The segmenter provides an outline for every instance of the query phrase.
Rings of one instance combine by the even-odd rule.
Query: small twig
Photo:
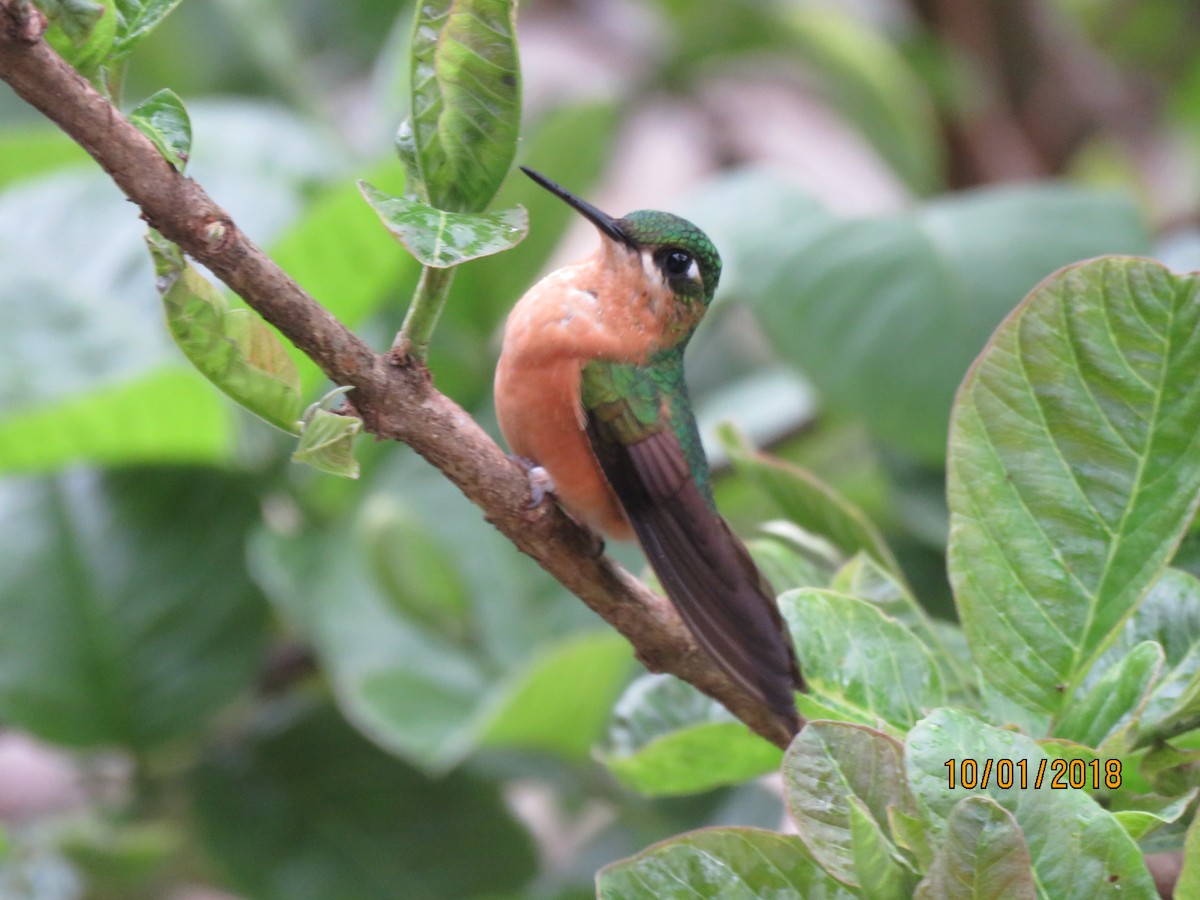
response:
[[[591,537],[552,503],[528,510],[529,486],[523,474],[465,411],[433,388],[426,367],[401,350],[378,355],[319,304],[244,235],[198,184],[174,170],[148,140],[41,39],[46,20],[35,10],[11,0],[0,0],[0,78],[80,144],[141,210],[143,219],[202,263],[315,362],[335,384],[354,386],[354,406],[369,433],[407,443],[455,484],[503,534],[628,639],[647,668],[676,675],[717,700],[758,733],[782,746],[787,742],[770,712],[728,680],[695,642],[667,601],[606,557],[594,557]]]

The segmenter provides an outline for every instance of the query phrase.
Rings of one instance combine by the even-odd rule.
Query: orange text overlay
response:
[[[964,758],[945,760],[949,789],[985,789],[992,787],[1003,789],[1018,788],[1081,789],[1120,788],[1122,783],[1122,762],[1117,759],[1044,759],[1037,760],[1021,759]]]

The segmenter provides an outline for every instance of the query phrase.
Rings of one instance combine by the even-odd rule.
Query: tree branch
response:
[[[592,555],[592,538],[552,503],[530,510],[527,478],[463,409],[433,388],[428,371],[401,351],[376,354],[316,301],[248,239],[197,183],[173,170],[149,140],[42,40],[46,20],[33,6],[0,0],[0,78],[82,146],[140,209],[144,220],[215,274],[315,362],[335,384],[354,386],[353,405],[370,433],[406,443],[449,478],[497,529],[628,639],[647,668],[679,676],[718,701],[758,733],[782,747],[789,739],[769,711],[733,684],[700,649],[671,606],[610,559]]]

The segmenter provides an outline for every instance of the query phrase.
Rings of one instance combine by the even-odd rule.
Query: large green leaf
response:
[[[1023,834],[1043,896],[1063,900],[1103,900],[1109,898],[1157,896],[1138,847],[1112,815],[1095,803],[1084,790],[1051,788],[1054,769],[1047,766],[1048,758],[1032,739],[1013,731],[990,726],[964,712],[941,708],[920,722],[907,736],[904,756],[909,787],[919,800],[923,818],[937,845],[944,847],[950,831],[953,809],[964,797],[974,794],[986,795],[1013,814]],[[949,778],[961,779],[963,762],[974,763],[974,779],[981,783],[986,768],[989,785],[966,789],[957,779],[951,789]],[[1012,776],[1012,788],[997,788],[996,778]],[[1011,772],[1001,772],[998,762],[1006,759],[1013,764]]]
[[[102,385],[60,402],[13,410],[0,417],[0,471],[17,472],[49,471],[80,463],[112,465],[170,461],[178,463],[215,463],[227,458],[232,444],[232,426],[226,405],[197,372],[182,366],[165,366],[129,381]]]
[[[249,682],[257,667],[265,638],[266,608],[243,568],[243,532],[259,513],[247,481],[199,469],[174,471],[134,470],[102,477],[82,470],[54,480],[9,481],[0,488],[0,528],[6,536],[0,550],[0,717],[56,743],[83,745],[118,743],[144,749],[195,727]]]
[[[622,783],[650,797],[697,793],[728,785],[737,784],[777,769],[782,755],[780,749],[749,731],[721,706],[686,683],[667,675],[646,675],[631,684],[614,709],[607,748],[600,759]]]
[[[477,593],[471,598],[474,616],[460,628],[448,629],[433,624],[424,613],[414,616],[387,596],[395,586],[371,561],[380,553],[377,510],[357,521],[325,531],[312,530],[289,538],[261,533],[252,545],[251,561],[271,600],[311,639],[344,713],[367,737],[432,773],[446,772],[479,746],[532,748],[579,760],[599,736],[604,719],[627,674],[628,649],[609,634],[547,638],[537,633],[541,622],[506,622],[523,635],[523,648],[511,659],[498,659],[486,636],[491,608]],[[462,529],[457,537],[472,545],[472,554],[491,564],[486,538]],[[508,617],[515,614],[493,570],[489,590],[506,601]],[[519,578],[507,577],[513,591],[529,592]]]
[[[934,200],[915,210],[872,219],[832,220],[815,215],[804,205],[796,205],[800,224],[790,245],[781,246],[763,271],[770,276],[754,300],[777,352],[811,377],[829,406],[863,416],[880,437],[935,464],[944,458],[948,417],[955,391],[973,357],[1002,317],[1042,278],[1060,266],[1105,252],[1147,253],[1147,233],[1131,201],[1118,195],[1048,185],[988,189]],[[781,242],[792,232],[784,219]]]
[[[106,385],[127,381],[178,360],[157,316],[149,316],[127,299],[153,290],[149,261],[138,240],[144,228],[114,186],[99,172],[64,172],[11,187],[0,195],[0,367],[0,409],[6,413],[26,408],[43,408]]]
[[[375,747],[349,728],[331,708],[319,708],[255,731],[237,743],[213,750],[194,776],[192,797],[201,836],[208,851],[241,892],[262,900],[333,900],[337,898],[401,898],[412,900],[493,896],[517,889],[535,873],[535,849],[523,828],[514,820],[496,786],[459,772],[434,782]]]
[[[915,896],[916,900],[1035,900],[1037,894],[1028,847],[1012,814],[986,796],[965,797],[951,809],[945,838]]]
[[[699,898],[746,900],[768,897],[778,900],[849,900],[863,896],[830,878],[805,852],[804,847],[796,837],[750,828],[703,829],[660,843],[631,858],[608,865],[597,874],[597,896],[603,900],[695,900]]]
[[[115,188],[100,172],[65,172],[8,188],[0,197],[0,467],[26,471],[54,469],[70,462],[216,461],[227,455],[232,436],[228,408],[179,358],[158,318],[136,299],[153,292],[149,261],[139,243],[143,226]]]
[[[359,187],[364,197],[377,213],[387,228],[423,265],[438,268],[448,268],[476,258],[496,254],[512,247],[523,239],[528,229],[528,217],[520,207],[491,213],[446,212],[411,198],[390,196],[367,183],[360,182]]]
[[[853,832],[864,824],[853,819],[864,816],[881,829],[887,825],[892,808],[912,816],[917,813],[904,779],[901,746],[891,738],[865,726],[814,720],[801,731],[786,753],[782,769],[787,807],[807,849],[826,871],[844,883],[856,886],[862,883],[857,872],[856,848],[859,858],[863,853],[861,838],[857,849]]]
[[[791,633],[805,677],[815,698],[835,708],[842,706],[865,712],[903,729],[915,722],[926,710],[946,702],[941,674],[929,651],[911,631],[867,601],[820,589],[802,589],[785,593],[779,599],[780,609]]]
[[[378,744],[432,771],[444,771],[457,763],[470,748],[475,730],[471,721],[489,685],[489,677],[465,650],[404,620],[381,594],[361,553],[362,537],[352,529],[283,538],[264,533],[257,536],[250,549],[253,571],[271,599],[310,639],[333,686],[341,709],[356,727]]]
[[[1034,711],[1057,714],[1111,633],[1132,610],[1163,569],[1195,513],[1200,496],[1200,396],[1193,373],[1200,371],[1200,278],[1175,277],[1153,262],[1117,257],[1069,267],[1043,283],[1004,323],[967,377],[956,404],[950,443],[948,496],[952,515],[948,565],[962,620],[975,657],[991,684]]]
[[[231,308],[222,293],[185,261],[179,248],[152,231],[146,238],[158,275],[158,286],[165,307],[168,327],[184,354],[213,384],[250,411],[284,431],[296,434],[301,404],[299,378],[295,365],[277,334],[253,311],[243,308]]]
[[[477,212],[487,207],[508,172],[515,152],[520,122],[520,77],[515,30],[516,4],[513,0],[426,0],[417,5],[411,48],[411,113],[397,141],[410,178],[408,188],[433,208],[455,212]]]

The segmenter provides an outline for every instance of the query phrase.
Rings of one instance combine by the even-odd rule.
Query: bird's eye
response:
[[[689,253],[681,250],[675,250],[668,253],[665,260],[665,267],[668,274],[672,276],[681,276],[687,273],[692,263],[693,259]]]

